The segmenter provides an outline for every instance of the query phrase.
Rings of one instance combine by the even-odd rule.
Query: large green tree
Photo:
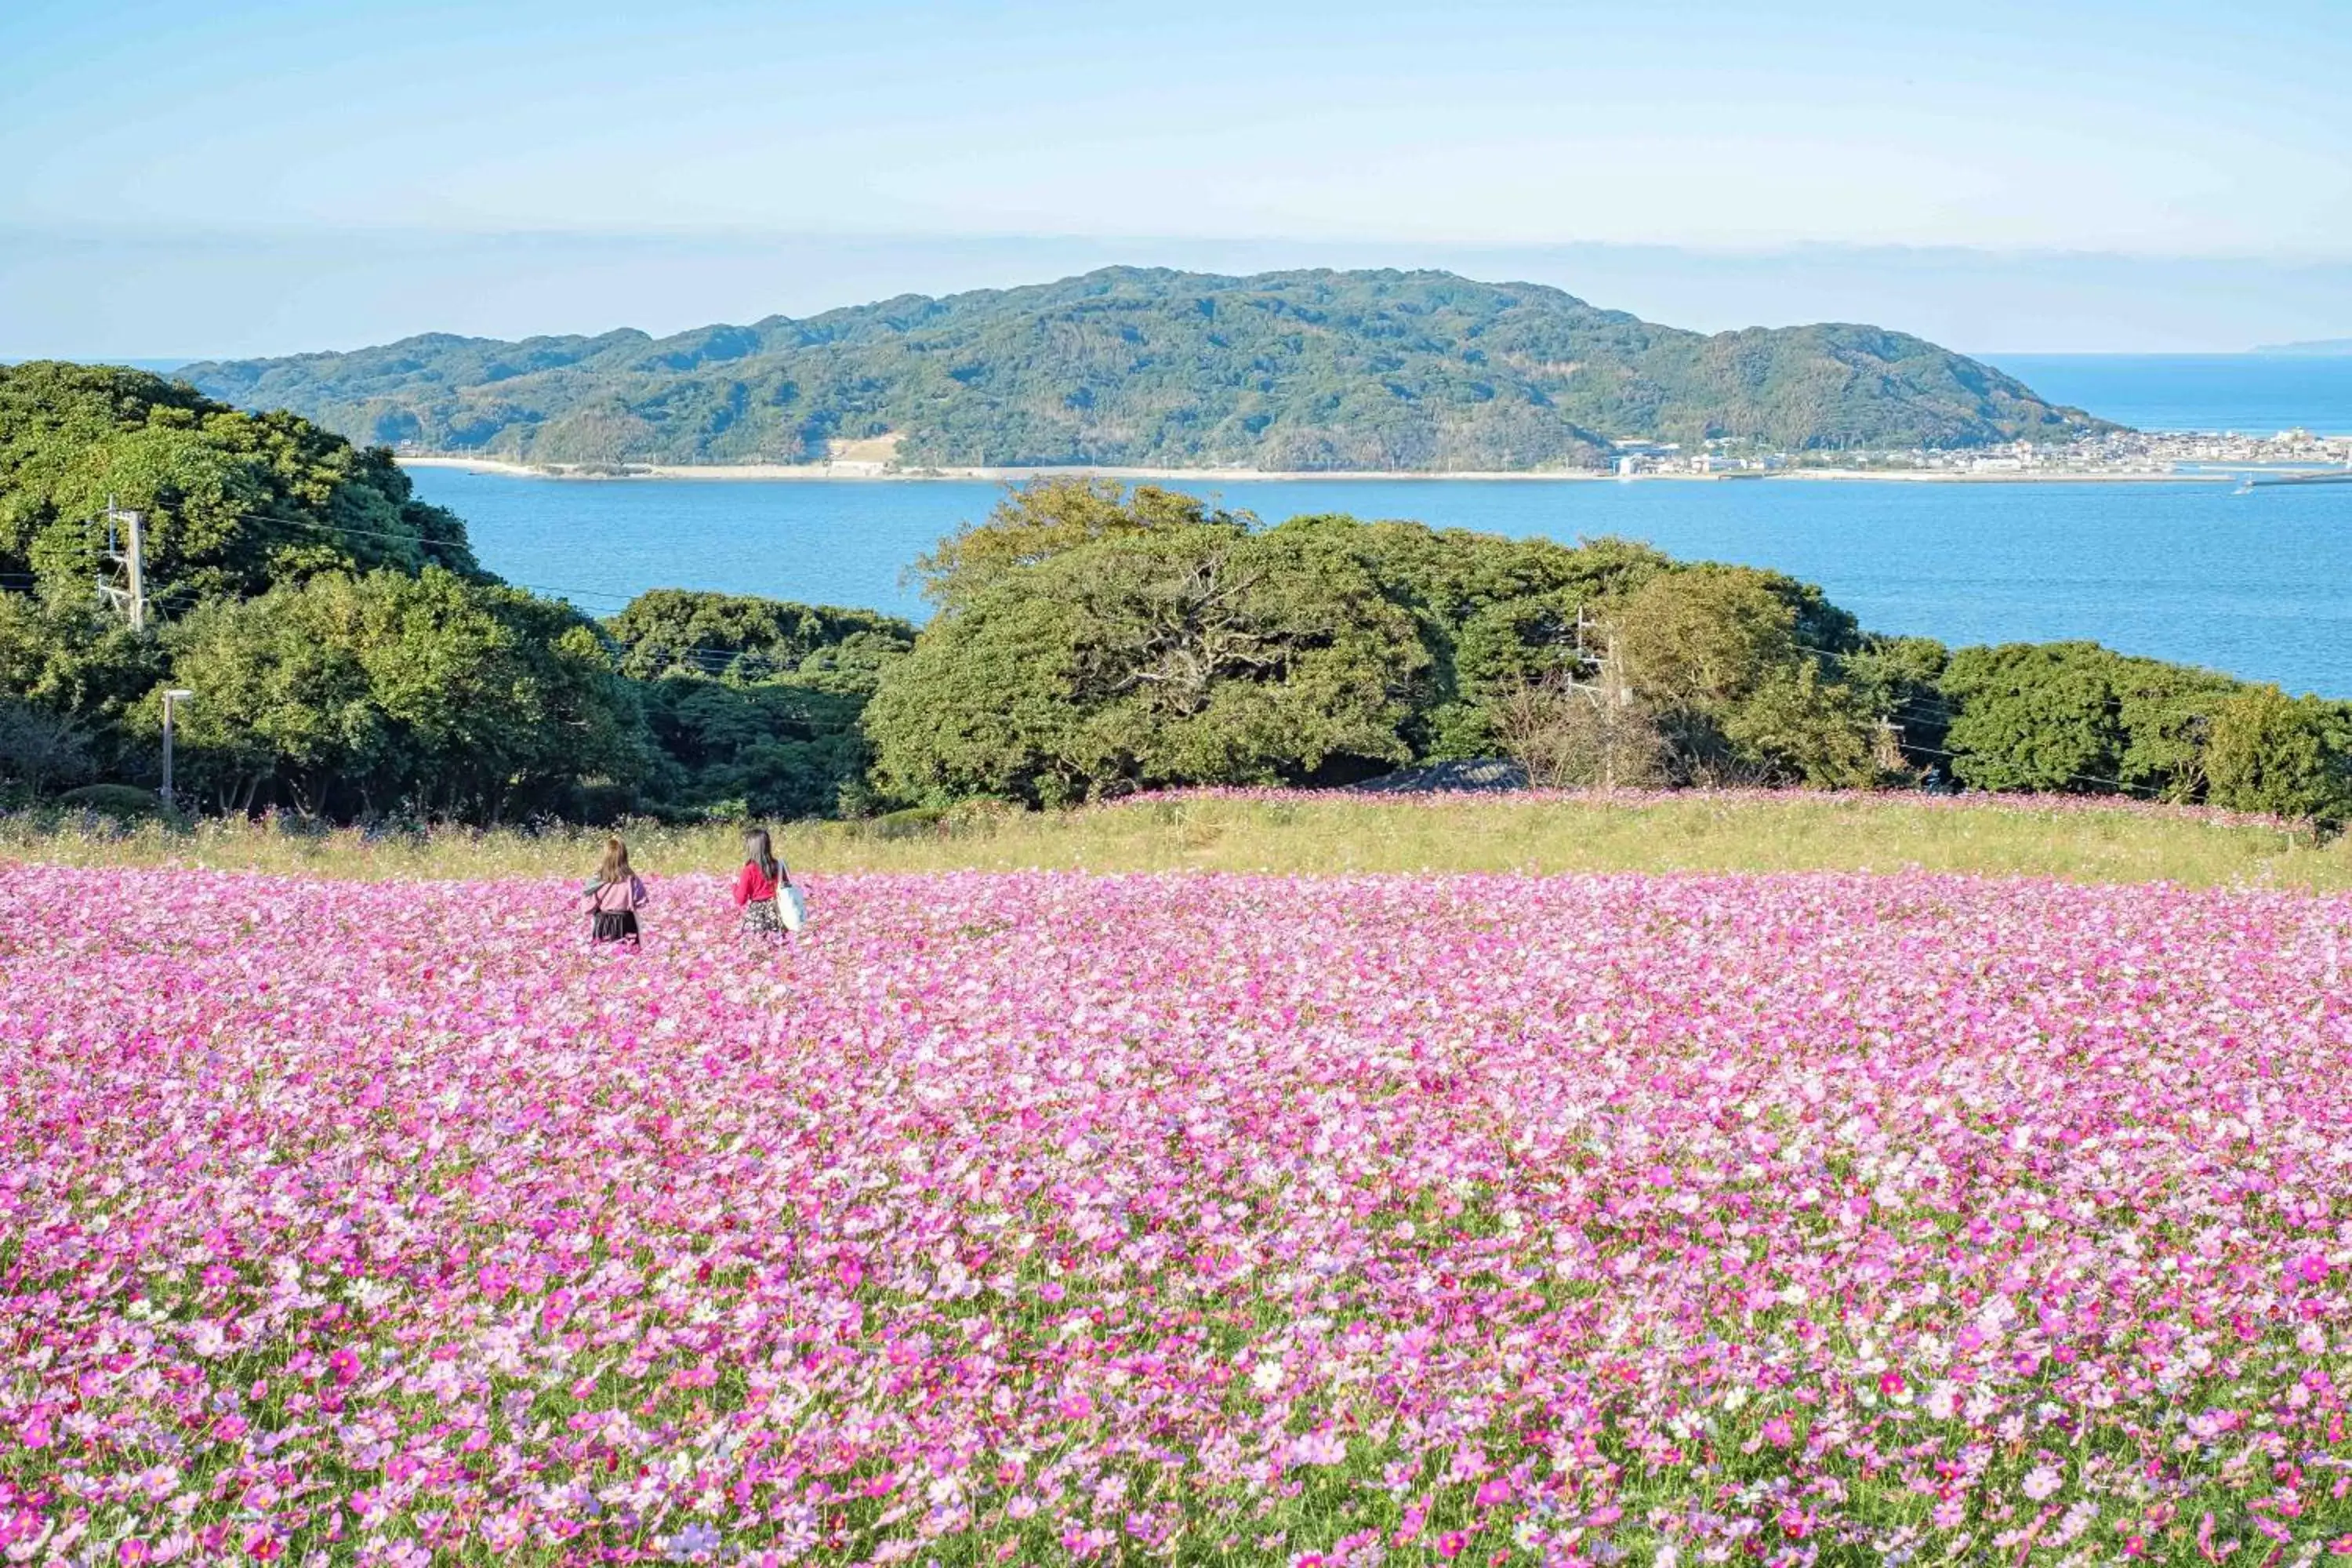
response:
[[[184,384],[128,369],[40,362],[0,368],[0,572],[86,598],[106,567],[108,501],[143,515],[147,591],[163,615],[211,596],[257,595],[275,584],[321,572],[439,566],[467,576],[479,575],[461,522],[446,510],[420,502],[386,450],[362,449],[289,413],[251,414],[206,398]]]
[[[826,815],[862,799],[870,752],[858,720],[883,671],[912,647],[916,628],[903,620],[876,612],[664,588],[646,593],[604,624],[624,673],[639,679],[650,731],[667,763],[654,778],[651,804],[677,814],[790,818]]]
[[[244,809],[274,798],[305,812],[348,816],[395,810],[499,821],[536,811],[593,809],[591,791],[628,795],[652,767],[635,692],[613,671],[602,639],[575,613],[509,588],[478,584],[431,567],[415,576],[383,570],[357,578],[332,573],[280,585],[252,600],[211,600],[166,636],[173,680],[200,693],[184,710],[183,769],[226,809]]]
[[[829,816],[863,800],[870,750],[859,723],[865,697],[800,678],[783,677],[753,681],[682,673],[662,677],[640,687],[648,727],[667,765],[656,774],[650,803],[667,813],[694,816],[719,816],[789,819]]]
[[[2211,803],[2231,808],[2340,825],[2352,816],[2352,704],[2313,698],[2290,699],[2275,686],[2244,688],[2214,708],[2202,759]]]
[[[1951,655],[1938,687],[1953,711],[1947,737],[1957,777],[1976,788],[2076,793],[2132,793],[2145,796],[2190,801],[2202,793],[2201,752],[2212,717],[2238,685],[2223,675],[2117,654],[2093,643],[2069,642],[1963,648]]]
[[[1601,607],[1605,652],[1614,665],[1603,677],[1622,683],[1626,696],[1655,715],[1684,779],[1857,786],[1874,782],[1882,768],[1874,742],[1879,710],[1868,689],[1843,679],[1839,659],[1862,643],[1852,618],[1825,602],[1817,589],[1780,574],[1744,567],[1702,564],[1655,574]]]
[[[135,636],[120,618],[96,613],[89,595],[52,592],[0,592],[0,689],[45,710],[101,729],[113,726],[153,684],[164,664],[155,639]]]
[[[889,668],[866,718],[886,788],[927,802],[984,794],[1049,805],[1177,783],[1297,783],[1392,764],[1411,755],[1399,733],[1428,661],[1411,617],[1385,596],[1370,573],[1325,529],[1285,527],[1254,534],[1215,524],[1100,537],[1005,574],[927,629],[910,658]]]
[[[1360,522],[1345,515],[1296,519],[1286,527],[1318,529],[1362,563],[1391,600],[1412,616],[1430,663],[1404,733],[1417,758],[1453,759],[1493,755],[1499,742],[1496,721],[1498,702],[1522,687],[1567,670],[1578,652],[1580,615],[1606,597],[1624,594],[1675,567],[1667,557],[1643,545],[1607,539],[1574,547],[1542,539],[1514,540],[1465,530],[1435,530],[1408,521]]]
[[[903,619],[877,611],[802,604],[761,597],[675,589],[651,589],[603,624],[617,647],[619,669],[640,680],[677,674],[722,675],[747,681],[779,676],[836,677],[845,688],[869,687],[883,664],[911,647],[916,628]]]
[[[1253,531],[1258,521],[1249,513],[1223,511],[1195,497],[1146,484],[1131,489],[1115,479],[1055,476],[1009,489],[983,521],[963,526],[915,563],[910,572],[932,604],[952,612],[1013,573],[1093,542],[1212,527],[1238,534]]]

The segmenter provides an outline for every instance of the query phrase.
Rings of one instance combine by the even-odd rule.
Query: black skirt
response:
[[[625,941],[632,944],[641,943],[637,917],[634,910],[616,911],[598,911],[593,918],[593,942],[601,942]]]

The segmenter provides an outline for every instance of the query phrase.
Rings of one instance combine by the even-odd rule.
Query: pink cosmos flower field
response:
[[[589,952],[562,883],[383,884],[1,867],[0,1551],[12,1563],[2305,1563],[2351,1555],[2352,901],[2280,894],[1844,876],[1355,879],[952,875],[817,879],[813,928],[790,947],[747,948],[715,878],[656,881],[643,952]]]

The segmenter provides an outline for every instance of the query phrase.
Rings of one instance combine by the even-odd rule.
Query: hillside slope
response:
[[[359,440],[541,462],[791,463],[823,458],[830,442],[898,434],[902,465],[1247,466],[1273,469],[1519,469],[1599,462],[1611,440],[1736,438],[1782,449],[1978,445],[2025,437],[2061,438],[2101,426],[2081,411],[2053,406],[2002,373],[1919,339],[1868,326],[1829,324],[1706,335],[1648,323],[1540,285],[1478,283],[1441,272],[1304,271],[1237,278],[1119,268],[1032,288],[892,300],[817,316],[709,327],[657,340],[635,331],[509,342],[435,334],[352,353],[188,365],[181,374],[207,394],[254,407],[287,407]]]

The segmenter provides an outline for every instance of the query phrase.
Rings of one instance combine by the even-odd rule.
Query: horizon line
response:
[[[457,226],[409,223],[102,224],[0,218],[0,239],[16,236],[116,242],[290,242],[401,237],[422,241],[470,242],[572,241],[624,244],[796,242],[837,245],[1011,245],[1128,247],[1294,246],[1317,248],[1391,247],[1499,256],[1532,252],[1669,252],[1700,258],[1738,260],[1833,253],[1864,256],[1955,257],[2020,261],[2105,260],[2195,265],[2252,265],[2295,269],[2352,267],[2352,247],[2338,251],[2185,250],[2115,246],[1992,246],[1949,242],[1788,238],[1748,242],[1556,238],[1439,238],[1411,235],[1261,233],[1098,233],[1087,231],[875,229],[716,226],[625,227],[555,226]],[[1336,270],[1451,271],[1444,266],[1344,265],[1327,263],[1210,275],[1255,276],[1265,271]],[[1087,271],[1123,266],[1144,269],[1197,272],[1200,268],[1141,261],[1107,262]],[[1475,281],[1534,281],[1530,279],[1472,279]]]

